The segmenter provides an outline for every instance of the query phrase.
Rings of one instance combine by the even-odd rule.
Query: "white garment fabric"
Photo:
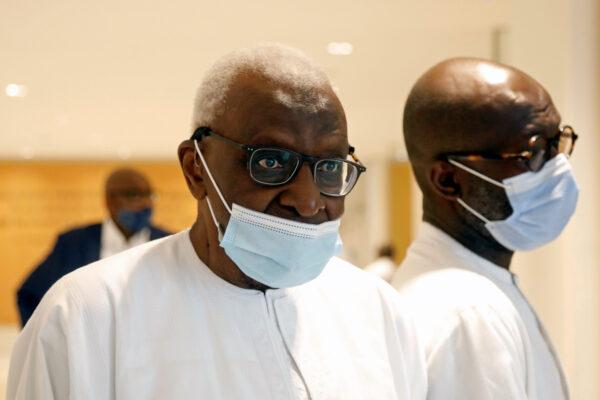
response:
[[[332,259],[320,276],[306,284],[291,288],[260,291],[238,288],[217,277],[197,256],[189,238],[189,230],[151,242],[74,271],[55,284],[44,298],[14,346],[8,381],[8,399],[72,399],[137,399],[281,400],[285,399],[340,400],[391,399],[417,400],[426,398],[425,358],[413,325],[393,288],[376,278],[337,258]]]
[[[429,384],[427,400],[568,400],[568,392],[560,364],[544,328],[519,288],[516,275],[476,255],[444,232],[424,222],[417,238],[410,247],[406,258],[395,275],[392,282],[415,315],[419,336],[423,340],[426,352]]]
[[[387,282],[390,282],[396,270],[396,264],[391,258],[387,257],[379,257],[363,269],[367,272],[372,273]]]
[[[134,234],[127,240],[125,237],[111,218],[107,218],[102,223],[101,232],[100,255],[100,259],[106,258],[139,245],[148,242],[150,239],[150,228],[144,228]]]

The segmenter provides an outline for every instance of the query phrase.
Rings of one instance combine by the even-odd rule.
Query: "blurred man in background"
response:
[[[568,160],[577,137],[570,126],[560,126],[561,119],[548,93],[537,81],[517,69],[484,60],[459,58],[445,61],[428,70],[415,84],[407,100],[404,115],[404,134],[408,153],[415,176],[423,194],[423,225],[392,282],[414,310],[421,339],[425,340],[429,377],[428,400],[477,400],[522,399],[566,400],[568,393],[560,363],[543,326],[519,288],[517,278],[509,270],[514,252],[535,249],[557,238],[574,212],[578,197],[578,189]]]
[[[153,205],[153,191],[147,178],[138,171],[127,167],[113,171],[106,180],[105,189],[105,203],[109,215],[103,222],[76,228],[60,234],[52,250],[45,260],[39,264],[25,280],[17,293],[17,302],[22,324],[25,325],[46,292],[58,279],[79,267],[110,256],[148,241],[168,235],[169,233],[152,225],[151,220]]]

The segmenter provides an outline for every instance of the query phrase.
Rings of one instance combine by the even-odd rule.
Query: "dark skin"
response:
[[[423,193],[423,220],[439,228],[480,256],[503,268],[509,269],[513,252],[500,244],[489,234],[482,221],[472,215],[456,201],[458,197],[490,220],[501,220],[510,216],[512,210],[504,189],[487,182],[449,163],[445,154],[453,153],[492,154],[521,152],[528,149],[530,136],[538,135],[549,140],[558,134],[560,117],[549,95],[539,83],[519,70],[484,60],[461,58],[445,61],[433,67],[420,78],[409,96],[405,113],[405,137],[413,169]],[[524,162],[512,160],[481,160],[471,161],[459,160],[465,165],[499,182],[528,171]]]
[[[107,179],[105,186],[105,203],[111,218],[125,238],[129,240],[134,233],[130,231],[119,223],[117,216],[120,210],[125,210],[138,211],[152,206],[152,198],[151,200],[152,189],[149,182],[146,177],[139,172],[129,168],[124,168],[113,171]]]
[[[216,132],[240,143],[256,145],[268,145],[281,147],[305,154],[320,157],[345,157],[348,153],[346,120],[341,104],[330,87],[313,88],[329,99],[328,108],[317,113],[284,105],[276,101],[272,94],[277,88],[288,91],[295,89],[272,83],[263,77],[251,74],[243,74],[234,81],[228,92],[224,111],[210,127]],[[339,219],[344,212],[344,198],[323,196],[314,182],[310,166],[304,163],[293,180],[282,186],[263,186],[256,183],[250,178],[246,165],[246,153],[241,150],[213,138],[205,138],[198,144],[214,178],[229,206],[235,203],[247,208],[286,219],[313,224]],[[207,203],[207,197],[212,205],[222,232],[224,233],[229,219],[229,214],[219,197],[197,155],[193,141],[185,140],[179,147],[178,153],[180,162],[188,187],[198,203],[198,216],[190,231],[191,240],[198,257],[218,276],[237,287],[266,291],[269,287],[246,276],[225,253],[218,240],[218,231],[211,218]]]

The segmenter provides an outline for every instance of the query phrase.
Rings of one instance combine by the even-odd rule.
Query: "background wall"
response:
[[[598,170],[600,89],[599,8],[597,0],[438,0],[277,1],[273,0],[211,2],[180,0],[166,2],[63,0],[44,2],[28,0],[3,0],[0,4],[0,89],[11,83],[27,85],[26,97],[0,96],[0,157],[9,163],[15,160],[140,160],[174,160],[176,145],[188,135],[193,93],[203,73],[214,59],[230,49],[263,41],[286,43],[301,48],[324,66],[334,82],[347,111],[351,140],[370,169],[349,201],[348,216],[344,223],[350,254],[360,265],[371,259],[377,246],[389,240],[388,163],[405,159],[401,128],[403,102],[413,82],[425,69],[443,58],[461,55],[493,57],[513,64],[534,76],[548,88],[564,118],[582,135],[572,161],[582,189],[580,205],[573,222],[560,240],[540,250],[517,256],[515,268],[525,289],[544,320],[564,362],[574,399],[600,399],[599,297],[600,218],[596,204],[600,196]],[[420,216],[418,190],[405,190],[413,207],[409,225],[414,232]],[[350,42],[354,47],[351,55],[331,55],[327,50],[329,42]]]

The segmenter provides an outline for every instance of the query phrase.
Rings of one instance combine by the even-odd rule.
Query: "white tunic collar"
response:
[[[461,266],[495,281],[510,283],[516,281],[516,276],[508,270],[497,265],[478,255],[464,246],[445,232],[429,223],[423,221],[416,239],[411,246],[411,250],[428,255],[429,264],[437,266],[444,265],[448,265],[448,261],[454,260],[461,261],[460,263],[452,263]]]

